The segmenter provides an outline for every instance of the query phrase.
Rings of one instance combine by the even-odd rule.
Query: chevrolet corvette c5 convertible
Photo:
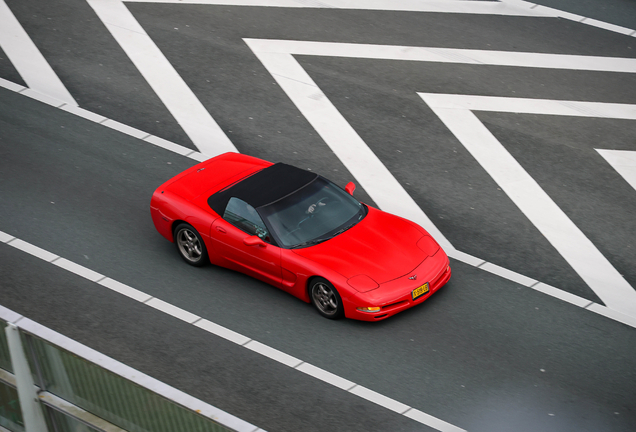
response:
[[[306,302],[313,304],[322,316],[332,319],[344,317],[368,321],[379,321],[421,303],[450,280],[451,272],[447,255],[427,231],[415,223],[359,202],[353,196],[354,184],[350,183],[343,189],[318,174],[282,163],[273,163],[242,154],[226,153],[196,165],[164,183],[153,194],[150,206],[152,220],[160,235],[175,243],[179,254],[189,265],[200,266],[210,263],[241,272],[282,289]]]

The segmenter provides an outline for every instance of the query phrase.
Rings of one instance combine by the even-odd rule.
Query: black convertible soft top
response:
[[[261,207],[274,202],[302,188],[317,178],[317,174],[283,163],[276,163],[210,196],[208,200],[209,206],[218,214],[222,216],[230,198],[235,197],[241,199],[255,208]]]

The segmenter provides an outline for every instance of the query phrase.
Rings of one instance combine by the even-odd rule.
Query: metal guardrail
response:
[[[12,311],[0,305],[0,427],[13,432],[25,432],[25,422],[31,421],[27,405],[32,405],[43,414],[45,431],[52,432],[70,431],[75,432],[103,431],[108,432],[227,432],[264,432],[259,428],[129,367]],[[16,342],[23,359],[21,367],[16,367]],[[25,374],[19,371],[28,366],[25,383]]]

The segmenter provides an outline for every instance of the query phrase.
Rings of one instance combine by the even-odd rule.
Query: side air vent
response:
[[[409,302],[405,301],[401,301],[391,304],[387,305],[382,307],[382,310],[389,310],[403,305]]]

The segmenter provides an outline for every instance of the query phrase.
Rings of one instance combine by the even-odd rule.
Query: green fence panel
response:
[[[176,404],[169,400],[117,375],[38,338],[32,336],[32,345],[37,354],[38,361],[47,391],[69,402],[130,432],[173,432],[177,431],[200,432],[225,432],[231,430],[195,412]]]
[[[0,426],[1,426],[13,432],[25,432],[23,419],[18,398],[18,394],[16,389],[0,381]]]

